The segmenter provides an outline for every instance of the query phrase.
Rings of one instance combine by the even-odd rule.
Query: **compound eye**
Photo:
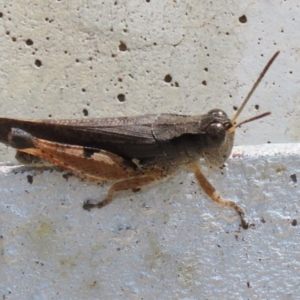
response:
[[[218,123],[213,123],[207,127],[207,136],[208,136],[210,141],[215,144],[218,145],[224,142],[226,134],[226,130],[223,125],[224,124]]]
[[[211,115],[215,117],[226,119],[228,118],[226,113],[223,111],[219,109],[214,109],[212,110],[211,110],[207,113],[210,115]]]

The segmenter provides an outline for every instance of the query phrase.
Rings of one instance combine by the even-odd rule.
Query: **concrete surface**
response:
[[[112,204],[100,210],[86,212],[80,207],[86,198],[98,199],[104,197],[108,187],[88,185],[71,176],[66,180],[61,172],[19,169],[5,166],[1,168],[1,202],[0,206],[1,226],[1,292],[4,299],[298,299],[300,275],[299,232],[299,202],[300,194],[297,181],[300,169],[296,163],[300,158],[300,144],[236,147],[225,169],[217,171],[203,170],[225,198],[230,198],[244,207],[248,219],[253,225],[247,230],[239,229],[239,219],[234,211],[217,205],[203,195],[192,174],[182,172],[170,180],[140,193],[120,193]]]
[[[227,169],[206,172],[224,197],[239,201],[255,226],[246,231],[239,230],[236,213],[211,203],[193,182],[193,176],[183,172],[174,178],[142,193],[120,195],[113,204],[103,210],[87,213],[81,209],[81,202],[87,198],[102,198],[108,188],[85,184],[72,177],[64,179],[61,172],[20,169],[15,175],[12,168],[14,150],[0,147],[0,159],[3,163],[0,176],[1,244],[0,290],[4,299],[169,299],[222,299],[226,298],[245,299],[299,299],[298,211],[299,193],[296,178],[299,174],[298,162],[300,125],[299,119],[299,6],[297,1],[200,1],[160,1],[156,0],[134,1],[80,1],[28,1],[3,1],[0,5],[0,116],[24,118],[83,118],[169,112],[188,114],[201,114],[212,108],[222,108],[231,116],[248,92],[267,61],[278,50],[282,51],[243,113],[241,119],[272,110],[272,116],[244,125],[238,132],[235,145],[272,144],[265,146],[237,148],[235,157],[229,160]]]

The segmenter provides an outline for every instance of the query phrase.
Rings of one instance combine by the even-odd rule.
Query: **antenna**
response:
[[[231,123],[234,124],[241,112],[244,108],[248,101],[251,97],[254,92],[268,70],[278,55],[279,55],[280,51],[277,51],[272,57],[264,68],[262,72],[259,76],[255,83],[240,107],[239,108],[234,116],[231,120]],[[229,129],[231,133],[233,131],[237,128],[237,127],[247,122],[248,122],[261,118],[270,114],[270,112],[268,112],[258,116],[248,119],[242,122],[237,125],[235,125]]]

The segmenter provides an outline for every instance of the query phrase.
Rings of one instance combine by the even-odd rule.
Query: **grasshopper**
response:
[[[245,230],[248,226],[243,209],[233,201],[222,199],[216,190],[201,172],[198,161],[202,157],[210,165],[222,166],[230,155],[233,147],[235,130],[243,124],[267,116],[270,112],[259,115],[236,124],[236,120],[273,62],[279,53],[278,50],[273,56],[265,67],[240,107],[232,119],[228,118],[225,112],[219,109],[213,109],[206,114],[194,116],[172,114],[146,115],[127,117],[77,120],[31,120],[0,118],[0,141],[6,145],[15,148],[19,157],[23,154],[39,158],[70,171],[84,179],[98,182],[109,181],[113,182],[105,199],[97,203],[92,203],[88,200],[83,205],[84,209],[100,208],[110,203],[116,192],[126,190],[138,191],[145,185],[174,173],[181,167],[186,167],[194,173],[198,182],[206,194],[214,201],[220,204],[231,207],[237,212],[240,217],[242,226]]]

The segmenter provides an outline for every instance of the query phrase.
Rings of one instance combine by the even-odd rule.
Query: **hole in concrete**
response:
[[[295,183],[297,183],[297,178],[296,174],[291,174],[293,175],[290,175],[291,180]]]
[[[125,95],[123,94],[119,94],[117,97],[120,102],[124,102],[125,100]]]
[[[33,176],[31,175],[27,175],[27,180],[29,184],[32,184],[33,182]]]
[[[164,79],[165,82],[170,83],[172,80],[172,78],[170,74],[167,74]]]
[[[25,41],[26,45],[30,46],[33,45],[33,41],[30,39],[28,39]]]
[[[245,23],[247,22],[247,17],[245,15],[241,15],[243,16],[239,17],[239,22],[244,24]]]
[[[37,59],[35,60],[35,64],[37,67],[41,67],[42,65],[42,64],[41,60]]]
[[[123,51],[127,51],[127,47],[125,43],[121,41],[119,45],[119,50],[125,52]]]

